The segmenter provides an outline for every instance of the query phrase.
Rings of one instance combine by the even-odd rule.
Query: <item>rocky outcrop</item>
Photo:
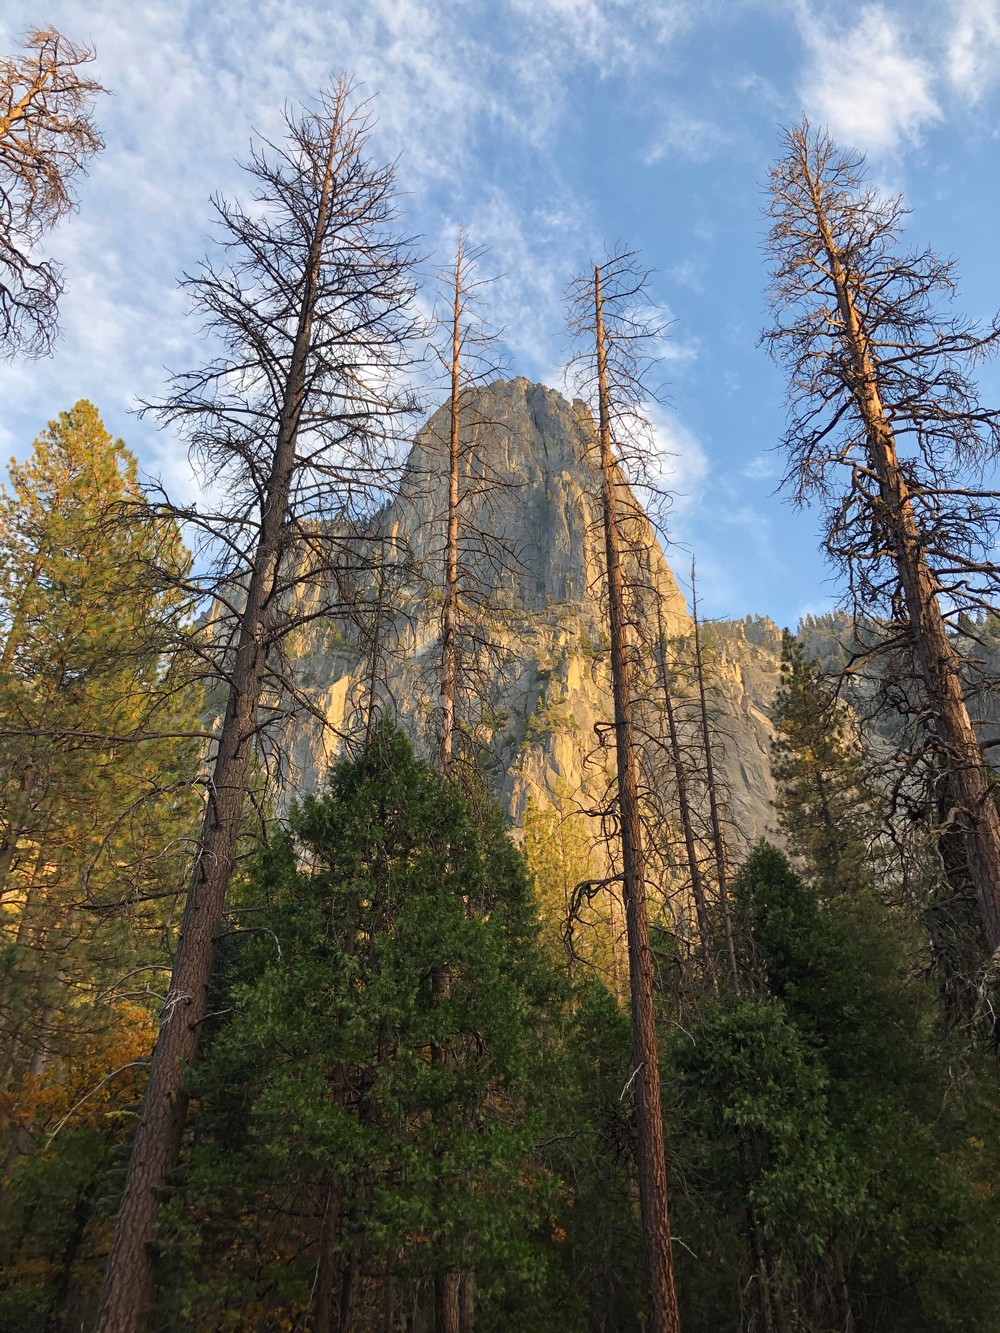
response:
[[[597,476],[592,462],[593,436],[586,411],[548,388],[517,379],[481,390],[469,406],[463,481],[462,575],[466,640],[463,674],[466,724],[493,789],[517,827],[529,804],[591,810],[605,802],[612,771],[607,729],[611,708]],[[312,716],[300,717],[291,734],[287,793],[315,790],[344,736],[360,730],[374,693],[381,708],[390,708],[426,753],[433,748],[446,493],[446,412],[440,411],[418,432],[395,497],[371,525],[366,538],[389,554],[388,607],[375,624],[377,637],[364,639],[353,620],[316,620],[294,643],[297,675],[312,704]],[[708,630],[716,721],[729,815],[745,841],[772,827],[768,710],[777,680],[777,653],[767,642],[750,642],[743,621]],[[635,617],[640,636],[653,622],[657,598],[674,655],[683,661],[693,624],[653,526],[636,505],[627,524],[632,581],[637,585]],[[649,707],[655,711],[655,688],[651,686]]]

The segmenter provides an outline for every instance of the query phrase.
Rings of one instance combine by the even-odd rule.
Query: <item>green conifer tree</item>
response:
[[[559,1246],[566,1233],[567,1192],[534,1147],[545,1134],[546,1082],[559,1078],[559,1014],[566,1009],[567,989],[544,955],[527,867],[493,813],[482,823],[458,789],[417,759],[402,734],[380,726],[365,754],[334,767],[326,796],[308,799],[291,817],[291,833],[269,849],[236,917],[240,933],[225,943],[211,1008],[225,1013],[209,1036],[194,1088],[201,1106],[187,1192],[172,1209],[172,1272],[183,1275],[173,1296],[186,1320],[296,1320],[317,1331],[364,1324],[376,1310],[433,1312],[433,1278],[456,1269],[477,1274],[477,1327],[550,1328],[560,1309],[572,1329],[575,1302],[560,1275]],[[434,979],[445,963],[452,983],[444,994]],[[245,910],[255,902],[267,910],[260,918]]]
[[[849,713],[820,664],[807,658],[800,643],[786,630],[782,642],[781,683],[772,711],[776,734],[772,747],[772,770],[778,789],[776,803],[779,825],[793,854],[823,893],[830,896],[858,889],[880,877],[885,862],[882,847],[884,809],[881,797],[869,780],[864,754],[856,735],[852,733]]]
[[[115,1045],[114,987],[121,974],[142,967],[127,989],[142,991],[168,957],[163,930],[171,898],[183,882],[185,836],[196,808],[197,722],[192,693],[181,683],[175,649],[183,632],[183,605],[176,593],[159,590],[155,570],[183,571],[187,558],[175,527],[148,517],[132,456],[106,432],[93,405],[81,401],[41,433],[27,462],[11,462],[9,487],[0,488],[0,1088],[9,1096],[68,1066],[85,1065],[99,1078],[96,1048]],[[31,1145],[30,1125],[21,1114],[14,1135],[17,1151]]]
[[[692,1330],[741,1326],[740,1292],[753,1291],[756,1327],[784,1333],[830,1328],[862,1330],[916,1328],[936,1333],[995,1329],[1000,1228],[992,1177],[998,1124],[989,1071],[967,1078],[960,1105],[950,1078],[947,1041],[932,991],[912,975],[908,940],[874,895],[863,891],[829,900],[796,876],[781,852],[762,842],[743,865],[733,888],[747,992],[730,1004],[708,1003],[675,1045],[687,1137],[677,1149],[702,1182],[700,1206],[685,1220],[696,1251],[704,1241],[706,1264],[701,1268],[686,1260],[682,1288],[693,1308]]]
[[[29,460],[11,463],[9,487],[0,489],[0,1172],[0,1327],[69,1331],[96,1302],[100,1254],[108,1247],[109,1223],[99,1205],[118,1146],[128,1133],[127,1105],[136,1101],[154,1034],[152,1018],[160,976],[169,963],[171,905],[185,875],[191,825],[197,809],[197,715],[176,649],[185,632],[182,600],[158,588],[157,570],[183,573],[187,558],[175,527],[149,518],[131,454],[105,430],[94,406],[82,401],[39,435]]]

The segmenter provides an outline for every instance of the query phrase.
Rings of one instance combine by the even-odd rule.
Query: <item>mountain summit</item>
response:
[[[613,772],[610,679],[603,595],[603,543],[591,424],[583,404],[572,404],[550,388],[521,379],[496,382],[468,397],[463,430],[461,576],[463,591],[465,729],[495,792],[517,827],[529,804],[561,811],[591,810],[606,803]],[[380,709],[392,711],[427,755],[434,751],[445,517],[447,506],[447,409],[439,409],[417,433],[394,498],[375,519],[365,538],[391,553],[381,616],[374,616],[375,590],[369,587],[367,633],[359,633],[357,621],[317,622],[296,641],[296,664],[315,711],[294,726],[289,791],[316,791],[343,735],[359,731],[374,696]],[[768,708],[777,682],[777,633],[747,636],[740,621],[705,627],[720,763],[731,824],[749,839],[772,827]],[[679,663],[688,654],[693,624],[654,527],[637,503],[625,526],[638,636],[650,629],[658,600],[664,633]],[[675,672],[681,715],[691,711],[690,689],[680,666]],[[656,712],[655,688],[650,687],[646,713]],[[689,719],[684,731],[694,752],[694,728]]]

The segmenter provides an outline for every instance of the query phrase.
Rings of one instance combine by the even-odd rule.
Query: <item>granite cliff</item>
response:
[[[548,388],[517,379],[491,385],[477,395],[463,482],[462,582],[467,593],[465,669],[467,727],[495,793],[518,827],[528,807],[591,810],[604,801],[612,768],[606,730],[611,710],[597,481],[591,462],[592,435],[585,412]],[[377,516],[366,538],[390,553],[389,608],[380,619],[375,658],[350,621],[318,621],[298,635],[294,648],[298,672],[315,714],[297,721],[290,737],[289,794],[316,790],[342,736],[361,728],[373,685],[381,706],[391,708],[425,753],[433,747],[446,482],[444,459],[446,415],[442,409],[417,433],[395,499]],[[728,820],[738,840],[750,841],[772,829],[768,710],[778,681],[778,635],[769,621],[733,622],[705,627]],[[665,629],[679,661],[683,660],[693,623],[653,526],[638,507],[628,523],[633,580],[637,585],[636,624],[649,627],[658,598]],[[647,714],[655,713],[655,688],[651,687]]]

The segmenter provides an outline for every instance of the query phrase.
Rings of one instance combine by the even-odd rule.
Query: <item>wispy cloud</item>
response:
[[[778,480],[782,474],[782,466],[778,454],[773,450],[769,450],[756,455],[746,467],[742,469],[741,475],[750,480]]]
[[[700,502],[710,471],[707,451],[694,432],[668,409],[653,403],[644,409],[652,428],[652,439],[657,462],[656,474],[652,479],[672,497],[669,520],[681,518]]]
[[[971,103],[978,103],[1000,77],[1000,0],[953,0],[949,31],[945,48],[947,76],[954,92]]]
[[[517,20],[529,26],[534,34],[543,34],[550,50],[587,62],[605,73],[629,68],[656,58],[657,48],[672,41],[690,26],[699,10],[692,0],[507,0]]]
[[[834,137],[852,146],[884,154],[918,139],[922,130],[942,115],[933,91],[934,71],[932,64],[907,48],[905,17],[880,5],[865,5],[860,12],[848,7],[849,21],[822,19],[810,4],[797,6],[798,25],[809,56],[799,82],[800,100],[810,118],[829,127]]]
[[[652,144],[643,155],[644,165],[652,166],[668,158],[676,157],[693,162],[706,162],[730,141],[731,136],[722,126],[710,120],[696,117],[679,108],[672,108],[666,112],[663,123],[658,129]]]

